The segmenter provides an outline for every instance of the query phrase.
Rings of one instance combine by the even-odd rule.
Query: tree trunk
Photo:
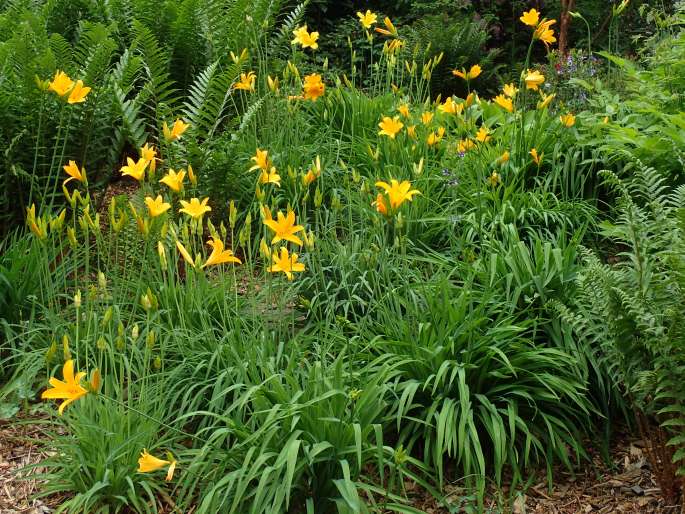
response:
[[[560,55],[566,55],[568,51],[568,34],[571,18],[569,12],[573,10],[575,5],[575,0],[561,0],[561,9],[559,29],[558,48]]]

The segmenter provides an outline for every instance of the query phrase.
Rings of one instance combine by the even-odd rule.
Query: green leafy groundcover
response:
[[[525,35],[528,54],[499,80],[478,28],[469,33],[471,52],[460,56],[446,50],[471,24],[448,32],[440,49],[427,44],[425,28],[404,26],[372,11],[350,19],[350,68],[321,59],[318,48],[330,35],[304,18],[307,5],[263,0],[156,2],[122,0],[110,3],[17,1],[0,4],[0,85],[3,194],[0,200],[8,234],[0,244],[0,415],[16,416],[20,409],[40,409],[50,417],[41,495],[62,494],[66,499],[59,512],[358,512],[415,512],[405,484],[415,482],[448,510],[483,511],[485,495],[508,486],[501,508],[540,473],[553,482],[552,466],[584,466],[591,446],[606,446],[613,425],[637,418],[644,437],[654,436],[653,462],[665,495],[678,502],[683,454],[683,231],[683,14],[644,10],[645,20],[659,23],[634,61],[606,53],[571,53],[585,64],[576,77],[569,61],[550,54],[550,65],[530,57],[551,52],[555,39],[549,13],[517,13],[517,30]],[[447,483],[460,485],[464,497],[442,497]],[[459,96],[442,87],[446,72],[458,84]],[[607,11],[617,25],[624,11],[614,4]],[[26,223],[10,229],[18,214]]]

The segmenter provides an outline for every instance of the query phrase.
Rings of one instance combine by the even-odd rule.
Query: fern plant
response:
[[[605,264],[593,252],[585,251],[584,268],[578,278],[578,296],[574,311],[561,309],[564,319],[573,326],[576,334],[594,346],[599,345],[612,379],[624,391],[636,412],[640,429],[651,439],[653,466],[658,471],[662,489],[673,501],[680,493],[682,482],[678,484],[675,474],[685,475],[685,328],[685,186],[669,190],[665,176],[635,160],[635,177],[629,181],[622,181],[612,172],[602,172],[606,181],[618,194],[618,215],[615,223],[602,223],[602,231],[616,247],[615,264]],[[660,426],[655,431],[649,427],[653,422]]]

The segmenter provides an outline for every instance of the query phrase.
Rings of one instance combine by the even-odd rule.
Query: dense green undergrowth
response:
[[[648,19],[659,22],[638,61],[584,50],[539,64],[526,60],[494,87],[487,59],[457,62],[424,44],[418,32],[360,13],[351,47],[361,65],[342,74],[317,58],[313,25],[301,32],[306,5],[261,0],[157,2],[123,1],[113,3],[16,1],[1,5],[0,84],[3,195],[0,203],[8,228],[19,212],[27,225],[10,229],[0,245],[0,416],[13,417],[21,410],[49,413],[44,495],[67,493],[61,512],[188,512],[415,512],[404,487],[414,481],[448,511],[481,511],[485,495],[506,484],[511,492],[501,508],[538,475],[554,482],[553,466],[583,467],[591,447],[607,448],[613,425],[628,421],[655,443],[650,454],[664,494],[676,502],[682,492],[677,472],[683,458],[683,233],[685,226],[683,179],[683,12]],[[518,22],[536,51],[545,50],[545,21],[529,13]],[[442,94],[433,77],[454,67],[464,98]],[[446,483],[462,486],[462,498],[443,498]],[[38,397],[72,400],[57,412]],[[478,92],[494,89],[498,97],[488,100]]]

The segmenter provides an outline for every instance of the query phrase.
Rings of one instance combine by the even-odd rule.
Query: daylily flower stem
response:
[[[60,110],[58,125],[58,129],[52,154],[50,166],[48,172],[48,180],[46,180],[45,186],[41,198],[41,202],[45,202],[45,198],[48,194],[50,178],[52,177],[52,170],[53,170],[57,153],[57,149],[60,139],[62,132],[62,125],[65,107],[66,103],[62,103]]]
[[[40,107],[37,130],[36,137],[36,143],[35,147],[33,164],[32,173],[33,177],[36,177],[38,156],[40,146],[40,142],[42,133],[42,124],[44,109],[46,95],[42,95],[41,98]],[[30,186],[28,205],[31,205],[33,202],[33,191],[35,180],[32,180]]]

